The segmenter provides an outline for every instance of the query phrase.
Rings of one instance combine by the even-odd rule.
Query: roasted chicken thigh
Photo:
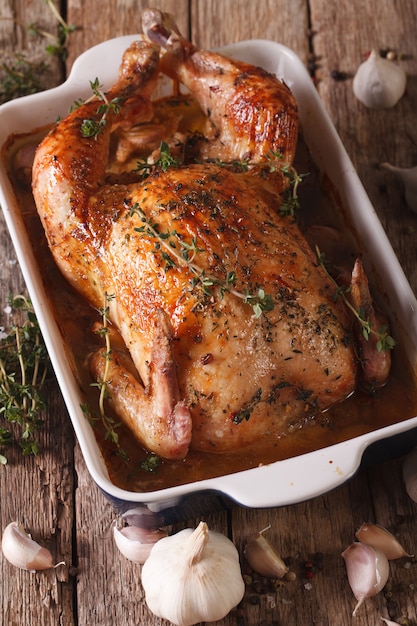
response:
[[[266,436],[279,437],[290,422],[300,422],[352,394],[357,382],[357,358],[351,336],[351,317],[341,302],[334,300],[335,287],[317,260],[292,217],[280,215],[279,207],[287,179],[281,169],[291,167],[296,148],[298,123],[296,104],[287,86],[265,71],[212,53],[200,51],[180,36],[170,17],[150,9],[143,14],[144,40],[133,44],[124,54],[117,83],[105,94],[99,94],[60,120],[37,149],[33,170],[33,193],[52,253],[65,278],[97,309],[107,302],[111,326],[119,332],[132,359],[129,365],[114,347],[108,366],[107,384],[111,405],[143,447],[166,459],[184,459],[189,448],[217,453],[234,451]],[[173,149],[189,156],[171,161],[168,167],[156,166],[116,178],[108,172],[109,151],[117,137],[146,137],[147,132],[159,141],[160,124],[153,129],[155,105],[151,98],[161,71],[188,87],[205,116],[205,127],[187,143],[175,132],[164,139]],[[89,357],[93,378],[103,379],[108,355],[100,350]],[[97,130],[91,137],[82,133],[86,120]]]

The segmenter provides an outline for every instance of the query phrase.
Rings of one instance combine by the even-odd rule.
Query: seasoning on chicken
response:
[[[286,182],[280,167],[268,167],[271,158],[291,167],[296,147],[298,121],[295,99],[283,83],[263,70],[198,49],[180,36],[170,17],[149,9],[143,14],[145,41],[135,43],[125,52],[118,80],[106,95],[106,120],[97,98],[85,103],[58,123],[38,148],[33,169],[33,193],[53,256],[68,281],[95,307],[101,307],[108,293],[109,321],[120,332],[135,367],[127,366],[113,349],[107,385],[112,405],[143,447],[166,459],[184,459],[189,448],[217,453],[233,452],[266,436],[279,438],[290,422],[301,422],[352,393],[356,385],[357,361],[351,339],[349,314],[340,302],[334,302],[334,288],[293,219],[279,215],[280,194]],[[168,167],[151,167],[117,180],[108,176],[109,151],[118,135],[128,150],[143,149],[143,136],[160,137],[161,119],[152,127],[157,104],[150,100],[161,70],[190,89],[205,116],[204,132],[196,133],[186,161],[173,160]],[[106,355],[99,351],[90,358],[93,378],[103,378]],[[175,149],[183,139],[174,124],[166,142]],[[86,119],[98,130],[93,136],[83,137],[82,129]],[[128,141],[130,127],[138,143]],[[224,166],[244,161],[248,167]]]

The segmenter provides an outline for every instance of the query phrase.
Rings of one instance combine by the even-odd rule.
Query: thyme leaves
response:
[[[20,51],[16,51],[11,57],[0,63],[0,104],[4,103],[22,96],[30,95],[42,91],[47,87],[50,64],[43,58],[37,60],[29,59],[27,55]],[[69,36],[78,28],[74,25],[68,24],[59,12],[52,0],[45,0],[45,4],[52,12],[58,23],[58,35],[48,32],[35,23],[31,23],[25,28],[30,36],[43,38],[48,42],[44,49],[47,55],[59,57],[64,62],[67,57],[67,49]]]
[[[337,301],[340,297],[344,304],[353,314],[359,323],[362,335],[367,342],[372,335],[377,339],[376,344],[376,348],[378,352],[391,350],[395,347],[396,343],[393,337],[389,334],[387,325],[385,325],[378,329],[373,328],[370,321],[367,317],[364,307],[360,306],[356,309],[349,300],[348,295],[350,288],[338,284],[328,271],[325,255],[316,245],[316,256],[319,264],[323,269],[335,288],[334,300]]]
[[[192,275],[190,283],[191,290],[199,286],[206,296],[213,297],[212,287],[218,287],[221,299],[227,292],[252,307],[253,313],[257,319],[265,312],[273,310],[274,306],[273,298],[261,288],[257,289],[256,293],[251,293],[247,290],[241,292],[235,286],[237,278],[235,270],[228,271],[224,279],[220,279],[199,266],[195,261],[196,255],[205,251],[198,244],[197,237],[193,237],[191,242],[186,242],[176,230],[161,232],[158,223],[147,217],[145,212],[137,202],[132,205],[125,201],[128,211],[127,215],[131,217],[137,215],[142,223],[142,225],[134,228],[135,232],[142,233],[157,240],[153,252],[159,252],[164,263],[165,271],[178,266],[187,267]]]
[[[99,391],[98,410],[98,415],[95,415],[88,404],[81,405],[81,409],[92,425],[94,426],[100,421],[104,429],[104,440],[113,443],[116,447],[117,452],[126,462],[129,460],[128,456],[121,446],[117,430],[122,424],[106,413],[105,402],[109,395],[108,390],[108,385],[110,381],[110,362],[112,355],[109,326],[109,302],[115,298],[114,294],[109,294],[105,291],[103,307],[100,310],[102,320],[102,324],[96,332],[105,340],[105,369],[102,377],[97,379],[98,380],[90,385],[93,387],[97,387]]]
[[[294,218],[296,213],[300,207],[298,192],[299,185],[308,175],[308,173],[299,174],[293,166],[285,163],[281,168],[282,173],[289,183],[289,187],[284,194],[282,201],[279,207],[279,214],[282,216],[288,216]]]
[[[43,424],[42,413],[46,405],[43,390],[49,366],[49,358],[31,302],[25,295],[18,295],[7,299],[12,310],[20,310],[25,320],[21,323],[13,324],[8,332],[4,334],[0,344],[0,414],[7,423],[16,424],[18,428],[18,434],[14,434],[8,427],[0,427],[0,446],[8,446],[17,442],[21,449],[24,456],[38,453],[39,445],[36,437],[39,427]],[[4,454],[0,454],[0,464],[7,464],[7,458]]]
[[[171,167],[181,165],[182,161],[178,158],[175,158],[171,153],[169,145],[164,141],[162,141],[159,148],[160,156],[153,163],[149,163],[146,159],[141,159],[137,161],[136,171],[141,174],[142,178],[147,178],[155,169],[161,169],[164,173]]]
[[[97,139],[98,135],[103,131],[107,123],[107,118],[110,112],[117,114],[119,113],[122,99],[116,97],[109,101],[97,77],[94,81],[90,81],[90,84],[93,94],[88,102],[95,98],[99,101],[99,104],[96,112],[98,116],[102,116],[97,120],[88,118],[83,120],[81,124],[80,131],[83,138],[92,138]],[[83,102],[75,102],[74,106],[78,108]]]
[[[298,192],[300,183],[308,176],[308,172],[300,174],[292,164],[283,161],[283,155],[278,151],[272,150],[265,154],[263,161],[256,162],[249,159],[235,160],[227,162],[216,159],[214,163],[220,167],[228,167],[235,171],[247,172],[252,167],[259,168],[264,175],[280,172],[287,181],[288,187],[284,193],[279,208],[279,214],[284,217],[287,216],[294,218],[297,211],[300,207]]]
[[[279,207],[279,214],[284,217],[287,216],[294,218],[300,206],[298,192],[300,183],[308,176],[308,172],[300,174],[292,164],[283,161],[283,156],[280,152],[271,150],[265,155],[263,161],[252,161],[247,158],[240,160],[224,161],[220,159],[210,160],[207,163],[212,163],[221,168],[227,168],[237,172],[247,172],[251,168],[256,168],[260,169],[264,176],[268,173],[280,172],[287,181],[288,187],[283,195],[281,203]],[[173,156],[169,146],[165,141],[162,141],[159,148],[160,156],[154,162],[150,163],[144,158],[137,161],[137,166],[136,171],[141,173],[142,178],[146,178],[153,172],[159,169],[165,172],[171,167],[182,165],[181,159]]]

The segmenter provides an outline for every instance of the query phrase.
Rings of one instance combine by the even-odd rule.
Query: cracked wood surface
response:
[[[417,6],[414,0],[353,0],[341,3],[324,0],[256,0],[159,0],[159,8],[174,13],[181,29],[199,46],[212,48],[244,39],[271,39],[291,47],[305,64],[314,65],[317,89],[367,190],[415,293],[417,289],[416,218],[404,205],[401,186],[377,167],[384,160],[403,166],[417,165],[417,127],[414,120],[417,91]],[[152,615],[146,607],[140,581],[140,568],[121,556],[114,545],[110,528],[115,514],[88,474],[56,384],[49,385],[49,404],[42,436],[42,452],[36,458],[22,457],[12,449],[7,467],[0,467],[0,512],[1,530],[12,520],[18,520],[65,565],[46,573],[31,574],[14,568],[0,556],[0,625],[5,626],[114,626],[164,626],[169,624]],[[392,596],[383,593],[367,601],[356,618],[350,617],[355,603],[340,554],[354,539],[354,532],[363,521],[376,521],[395,533],[409,551],[417,551],[417,506],[406,495],[401,474],[402,458],[383,460],[361,471],[350,482],[335,491],[294,506],[268,510],[250,510],[234,507],[231,511],[211,514],[206,520],[211,528],[229,534],[242,554],[247,533],[272,525],[268,537],[284,556],[292,556],[297,564],[320,552],[323,568],[310,580],[301,576],[277,591],[259,594],[248,591],[241,608],[217,623],[221,626],[347,626],[351,624],[375,626],[383,617],[398,621],[407,616],[410,624],[417,624],[417,564],[395,563],[391,569]],[[140,12],[148,3],[136,0],[68,0],[59,7],[67,22],[78,27],[70,36],[66,66],[53,61],[49,77],[51,84],[62,82],[77,55],[103,40],[140,31]],[[387,47],[405,53],[404,66],[408,74],[407,94],[394,110],[375,112],[361,107],[352,95],[351,78],[367,50]],[[28,52],[32,58],[43,55],[46,39],[28,35],[28,25],[36,23],[44,30],[56,34],[56,23],[44,0],[2,0],[0,4],[0,46],[2,54]],[[0,289],[2,310],[8,293],[19,293],[25,288],[2,217],[0,240]],[[339,82],[331,78],[332,69],[347,73],[348,80]],[[194,526],[199,521],[193,518],[186,525]]]

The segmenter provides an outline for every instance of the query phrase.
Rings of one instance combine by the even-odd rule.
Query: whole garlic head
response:
[[[391,108],[398,102],[405,92],[406,84],[406,75],[404,69],[393,62],[383,58],[374,50],[372,50],[367,60],[360,65],[353,79],[353,91],[356,97],[366,106],[373,109],[378,109]]]
[[[157,616],[169,620],[177,626],[191,626],[198,623],[215,621],[223,618],[239,603],[244,594],[245,587],[240,568],[238,553],[233,543],[222,534],[208,530],[207,523],[201,522],[195,530],[186,529],[158,541],[154,546],[142,569],[142,582],[148,607]]]

